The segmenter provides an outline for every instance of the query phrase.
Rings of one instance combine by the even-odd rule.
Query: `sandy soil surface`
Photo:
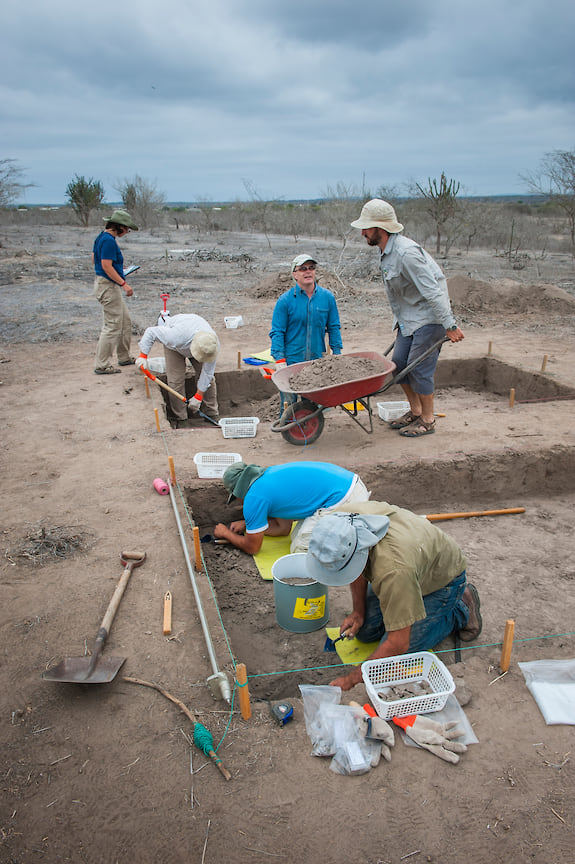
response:
[[[575,811],[572,726],[546,725],[516,663],[522,660],[573,658],[575,444],[573,427],[575,272],[567,255],[535,260],[519,271],[487,252],[443,260],[465,341],[444,347],[438,372],[437,433],[415,441],[399,437],[375,413],[371,435],[337,407],[326,413],[324,430],[313,446],[295,447],[269,428],[279,409],[277,389],[240,358],[267,349],[271,313],[293,255],[308,250],[321,259],[320,281],[338,294],[345,352],[386,350],[391,340],[391,319],[377,278],[333,274],[342,251],[335,242],[276,238],[236,235],[193,236],[180,231],[134,234],[123,244],[126,262],[142,264],[132,279],[133,354],[142,329],[154,322],[166,291],[171,312],[199,312],[213,323],[223,346],[217,374],[222,416],[258,416],[257,436],[230,440],[206,423],[191,430],[170,429],[161,391],[130,367],[109,378],[92,374],[101,310],[93,297],[90,253],[94,230],[43,228],[27,233],[4,227],[0,233],[0,391],[2,398],[3,555],[0,570],[2,775],[0,811],[0,862],[145,862],[352,861],[375,864],[415,861],[476,864],[566,862],[572,858]],[[324,653],[324,630],[294,635],[276,626],[272,583],[260,579],[252,559],[231,548],[207,545],[197,582],[218,665],[233,685],[235,663],[247,664],[250,693],[259,699],[291,699],[295,720],[282,728],[273,722],[266,701],[252,701],[252,720],[241,719],[236,689],[232,708],[211,696],[206,682],[212,671],[170,496],[159,495],[151,484],[175,470],[174,498],[190,555],[194,557],[192,526],[207,534],[216,522],[235,518],[220,481],[199,478],[193,459],[197,452],[240,453],[245,461],[268,465],[297,460],[329,460],[359,472],[376,499],[392,501],[424,514],[525,506],[522,515],[457,519],[440,523],[461,544],[482,599],[483,634],[457,658],[451,644],[442,645],[442,659],[471,696],[464,709],[478,739],[455,767],[398,741],[390,761],[357,778],[336,776],[327,759],[312,758],[297,684],[327,683],[340,672],[337,655]],[[42,681],[41,673],[64,657],[83,657],[89,650],[122,571],[120,553],[143,550],[148,558],[132,575],[103,656],[127,658],[113,683],[83,686]],[[209,730],[232,779],[228,782],[191,743],[192,722],[158,691],[123,680],[123,675],[158,684],[186,704]],[[500,678],[501,643],[507,618],[516,621],[510,672]],[[350,605],[347,589],[330,590],[330,625],[337,625]],[[163,600],[168,589],[174,598],[172,634],[162,634]],[[350,261],[365,261],[372,253],[359,242],[348,250]],[[244,327],[226,330],[224,316],[243,316]],[[364,686],[343,697],[365,702]],[[384,400],[403,398],[396,386]]]

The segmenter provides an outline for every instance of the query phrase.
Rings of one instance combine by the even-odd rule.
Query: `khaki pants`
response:
[[[185,395],[186,358],[176,351],[164,346],[164,354],[166,362],[166,370],[168,385],[181,394]],[[217,399],[217,389],[215,375],[210,385],[204,395],[200,410],[215,421],[219,421],[219,411]],[[177,418],[183,420],[188,418],[187,405],[169,393],[170,408]],[[190,361],[195,371],[196,388],[203,364],[192,357]]]
[[[120,363],[130,359],[131,330],[131,319],[120,286],[101,276],[96,276],[94,287],[94,293],[103,310],[103,325],[98,342],[96,356],[96,368],[103,369],[110,365],[115,352]]]
[[[344,504],[358,502],[365,502],[369,500],[370,494],[362,480],[358,477],[352,488],[342,500],[328,508],[322,508],[316,511],[310,516],[303,520],[296,522],[291,535],[290,549],[291,553],[306,552],[309,547],[309,543],[313,529],[321,517],[334,510]]]

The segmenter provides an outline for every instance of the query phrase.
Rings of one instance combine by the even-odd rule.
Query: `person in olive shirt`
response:
[[[338,507],[337,511],[322,517],[312,532],[306,562],[309,575],[318,582],[329,586],[350,585],[354,608],[341,624],[340,634],[366,642],[382,640],[368,660],[429,650],[454,631],[466,642],[478,638],[482,628],[479,597],[476,587],[467,581],[465,556],[455,541],[424,517],[384,502],[365,502]],[[355,667],[353,671],[334,680],[330,683],[347,691],[362,681],[361,667]]]

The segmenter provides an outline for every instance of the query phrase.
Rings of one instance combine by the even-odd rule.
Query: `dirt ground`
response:
[[[126,263],[142,265],[132,283],[133,354],[143,329],[154,322],[168,292],[170,312],[200,312],[214,325],[223,347],[217,371],[221,415],[260,417],[255,438],[228,439],[208,425],[174,431],[166,420],[162,392],[130,367],[117,376],[97,377],[92,373],[101,312],[92,294],[91,247],[95,230],[44,228],[24,233],[15,227],[0,229],[0,392],[2,399],[3,554],[0,566],[2,777],[0,809],[0,863],[65,862],[160,864],[283,861],[395,864],[402,861],[561,864],[572,859],[575,817],[573,726],[546,725],[516,663],[522,660],[573,658],[575,443],[573,421],[575,306],[575,270],[567,255],[534,260],[518,272],[489,252],[450,256],[443,264],[465,341],[444,347],[438,371],[437,433],[418,440],[400,438],[375,413],[371,435],[337,407],[326,413],[324,430],[313,446],[295,447],[269,428],[280,407],[276,387],[240,359],[267,349],[271,313],[294,254],[305,251],[320,257],[320,281],[337,294],[345,352],[371,350],[382,353],[391,342],[391,318],[378,280],[338,279],[332,273],[341,251],[336,242],[225,234],[196,237],[180,231],[132,234],[123,244]],[[232,452],[264,466],[295,460],[328,460],[359,472],[376,500],[389,500],[423,514],[525,506],[521,515],[453,519],[440,525],[461,544],[482,599],[483,634],[457,658],[451,644],[442,644],[441,658],[472,695],[464,709],[478,739],[455,767],[397,741],[390,761],[359,777],[341,777],[329,770],[329,759],[312,758],[297,685],[327,683],[340,672],[337,655],[324,653],[325,632],[291,634],[276,625],[272,583],[261,580],[251,559],[230,547],[203,546],[204,568],[196,577],[218,664],[233,685],[235,663],[246,663],[253,698],[291,700],[295,719],[283,728],[273,723],[266,701],[252,701],[252,720],[241,719],[236,690],[232,709],[209,694],[210,661],[170,496],[159,495],[151,484],[175,470],[174,499],[193,561],[192,524],[207,534],[216,522],[235,518],[220,481],[198,478],[194,454]],[[148,559],[133,573],[103,655],[127,658],[114,682],[86,687],[43,681],[41,673],[64,657],[81,657],[89,650],[120,576],[122,550],[145,550]],[[154,689],[123,681],[125,675],[156,683],[185,703],[209,730],[232,779],[228,782],[191,743],[192,725],[175,705]],[[516,621],[510,671],[500,678],[501,643],[507,618]],[[349,606],[347,588],[330,590],[330,625],[337,626]],[[162,635],[163,597],[173,593],[173,633]],[[223,317],[239,315],[245,325],[226,330]],[[343,699],[367,700],[361,685]],[[353,256],[374,255],[357,240]],[[403,398],[397,386],[385,394],[384,401]]]

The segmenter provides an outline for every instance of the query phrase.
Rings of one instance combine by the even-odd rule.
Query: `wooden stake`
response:
[[[157,408],[154,408],[154,411],[157,429],[158,432],[161,432],[161,429],[159,417],[159,413]]]
[[[484,516],[492,516],[525,513],[525,507],[517,507],[515,508],[510,508],[480,511],[466,511],[430,514],[425,516],[426,520],[433,522],[437,521],[450,520],[456,518],[464,518]]]
[[[164,596],[163,621],[163,635],[168,635],[171,633],[172,625],[172,595],[170,591],[167,591]]]
[[[237,356],[237,368],[240,369],[241,369],[241,353],[242,352],[238,351]]]
[[[173,457],[169,456],[168,455],[168,459],[170,471],[170,479],[173,486],[177,485],[176,484],[176,479],[174,463]]]
[[[500,668],[502,672],[507,672],[510,664],[510,658],[512,649],[515,623],[513,619],[508,619],[506,623],[503,644],[500,662]]]
[[[252,715],[248,685],[246,665],[242,663],[236,665],[237,681],[239,688],[239,699],[241,715],[244,720],[250,719]]]
[[[147,378],[146,380],[145,378],[145,383],[146,395],[148,399],[151,398],[148,382]]]
[[[192,530],[193,532],[194,547],[195,557],[195,566],[197,571],[201,571],[202,569],[201,546],[199,534],[199,528],[195,525]]]
[[[514,407],[515,399],[515,389],[511,387],[509,395],[509,407],[512,408]]]
[[[492,341],[489,341],[488,346],[488,355],[489,357],[492,353]]]
[[[541,373],[544,373],[546,368],[548,357],[547,353],[546,355],[544,355],[541,368]]]

